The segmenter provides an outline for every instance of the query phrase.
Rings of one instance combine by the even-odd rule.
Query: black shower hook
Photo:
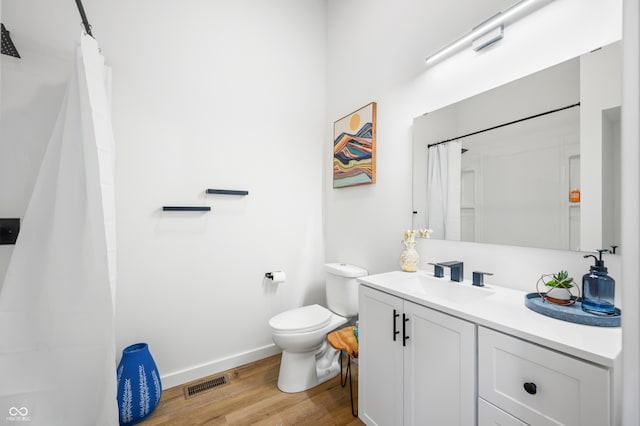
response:
[[[92,33],[91,30],[92,27],[89,23],[83,6],[81,0],[75,0],[78,8],[79,13],[81,17],[85,32],[90,36],[95,38]]]
[[[18,58],[22,58],[18,52],[10,36],[10,32],[5,28],[4,24],[1,24],[1,53],[7,55],[12,56]]]

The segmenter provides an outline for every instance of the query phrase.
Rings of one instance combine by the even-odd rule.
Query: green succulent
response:
[[[568,271],[563,270],[558,273],[553,275],[553,279],[545,283],[546,286],[558,288],[569,288],[573,287],[573,278],[568,276]]]

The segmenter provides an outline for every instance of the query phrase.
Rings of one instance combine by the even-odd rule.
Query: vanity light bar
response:
[[[474,40],[484,36],[498,27],[511,23],[533,11],[534,6],[539,7],[554,0],[522,0],[477,26],[467,34],[439,50],[426,58],[426,63],[430,65],[442,58],[459,50],[463,47],[471,44]]]
[[[504,24],[500,24],[500,25],[487,32],[486,34],[482,35],[477,38],[473,39],[472,44],[472,49],[476,52],[489,46],[495,43],[503,38],[504,28]]]

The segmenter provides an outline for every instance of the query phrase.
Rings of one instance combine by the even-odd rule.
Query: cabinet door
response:
[[[404,310],[409,319],[407,324],[408,338],[404,352],[404,365],[405,425],[411,425],[466,426],[475,424],[476,385],[475,372],[476,326],[474,324],[410,302],[405,301]]]
[[[360,285],[359,294],[359,377],[358,412],[360,419],[368,425],[394,426],[403,425],[403,395],[402,382],[403,378],[402,339],[402,300],[391,295]]]

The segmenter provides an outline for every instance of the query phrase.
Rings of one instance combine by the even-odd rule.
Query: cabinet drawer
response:
[[[500,409],[480,398],[478,398],[478,426],[528,426],[519,420]]]
[[[609,370],[479,326],[478,335],[478,387],[480,396],[526,423],[537,425],[550,425],[603,426],[610,425],[610,375]]]

